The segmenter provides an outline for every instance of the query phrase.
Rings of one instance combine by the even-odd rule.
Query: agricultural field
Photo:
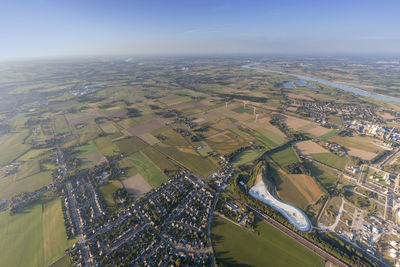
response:
[[[24,139],[28,136],[30,130],[26,129],[24,130],[19,131],[21,132],[7,134],[2,136],[0,136],[0,146],[2,150],[3,151],[7,151],[7,153],[0,153],[0,166],[7,164],[14,160],[29,150],[30,146],[30,145],[24,143]]]
[[[157,144],[153,147],[158,151],[182,165],[203,177],[207,176],[217,169],[216,163],[208,158],[204,158],[199,154],[192,148],[184,147],[179,147],[169,146],[162,143]]]
[[[315,180],[311,176],[303,174],[290,174],[279,168],[276,164],[269,161],[270,167],[266,175],[269,181],[273,182],[277,196],[283,201],[290,203],[303,210],[307,210],[309,206],[314,204],[325,194],[323,190]]]
[[[104,159],[103,155],[100,152],[93,139],[85,144],[74,149],[74,150],[79,152],[77,156],[81,160],[81,164],[80,168],[89,168],[93,167],[103,161]]]
[[[167,157],[156,150],[152,147],[149,146],[142,150],[142,153],[146,155],[149,159],[157,165],[159,169],[163,171],[166,170],[176,170],[178,169],[177,166],[172,163]]]
[[[246,150],[242,152],[238,155],[232,160],[232,164],[234,167],[251,162],[252,162],[258,157],[266,151],[261,149],[259,150]]]
[[[367,155],[368,158],[375,156],[379,153],[385,150],[375,142],[377,142],[374,138],[365,136],[342,137],[340,136],[333,136],[333,137],[329,139],[329,141],[334,142],[349,149],[349,154],[353,153],[356,156],[363,156],[363,154]]]
[[[152,188],[149,184],[143,177],[140,173],[138,173],[128,178],[121,181],[125,189],[135,198],[139,198],[143,196],[148,192],[152,190]]]
[[[296,152],[292,146],[287,146],[269,155],[278,165],[282,168],[291,164],[298,162],[300,162],[300,159]]]
[[[297,131],[300,131],[308,133],[318,137],[320,137],[330,132],[332,130],[327,128],[323,127],[316,123],[303,119],[300,118],[287,115],[279,115],[282,116],[284,121],[288,126],[289,127]]]
[[[331,192],[335,187],[336,182],[337,184],[338,178],[338,177],[336,173],[332,170],[322,165],[312,162],[307,162],[304,164],[306,164],[308,168],[311,172],[311,174],[322,186],[327,192]]]
[[[7,211],[0,212],[0,246],[2,253],[0,260],[0,266],[46,266],[50,264],[63,256],[65,249],[71,246],[77,240],[67,240],[61,206],[60,200],[43,199],[31,205],[22,212],[11,216]]]
[[[305,141],[297,142],[295,145],[296,149],[301,153],[305,155],[307,155],[319,153],[329,153],[329,151],[322,147],[318,144],[310,140]]]
[[[52,181],[52,175],[50,171],[41,172],[25,177],[21,179],[15,180],[13,175],[8,176],[0,180],[0,199],[9,199],[18,194],[25,192],[31,192],[41,188],[51,183]]]
[[[254,142],[256,139],[244,132],[238,130],[234,130],[235,132],[229,130],[218,134],[211,137],[207,138],[206,142],[213,150],[222,155],[226,155],[231,153],[242,147],[246,147],[250,145],[250,142]]]
[[[237,225],[221,217],[214,217],[211,230],[214,249],[217,263],[222,263],[226,266],[274,266],[324,266],[325,261],[313,252],[279,231],[264,221],[257,220],[256,231],[258,231],[259,235],[243,227]]]
[[[149,159],[141,152],[137,152],[133,154],[132,154],[123,160],[127,161],[135,167],[135,168],[149,184],[153,187],[157,187],[164,182],[168,180],[167,176]]]
[[[114,142],[117,146],[120,152],[125,154],[126,155],[130,155],[128,154],[134,153],[143,149],[149,145],[137,137],[135,136],[132,137],[129,137],[121,139],[118,140]]]
[[[284,201],[291,203],[304,210],[309,206],[314,204],[325,194],[320,187],[311,176],[302,174],[290,174],[285,177],[281,178],[283,181],[279,186],[278,194],[280,198]]]
[[[317,153],[311,154],[312,158],[317,161],[339,170],[344,170],[349,160],[348,157],[340,157],[335,154],[328,152],[330,153]]]

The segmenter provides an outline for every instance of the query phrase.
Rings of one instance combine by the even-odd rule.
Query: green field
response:
[[[326,190],[329,192],[335,188],[335,185],[338,180],[337,174],[332,170],[326,167],[324,167],[312,162],[306,162],[307,166],[311,170],[311,174],[315,179],[319,181],[319,182],[324,188]]]
[[[208,176],[210,174],[217,169],[217,165],[212,161],[207,158],[203,158],[195,151],[191,148],[184,147],[184,148],[175,147],[167,146],[161,143],[156,145],[156,149],[167,155],[178,162],[183,165],[187,168],[204,177]]]
[[[313,153],[315,154],[311,154],[312,158],[315,160],[332,167],[343,171],[348,161],[348,158],[346,157],[340,157],[335,154],[331,153]]]
[[[128,155],[136,152],[139,151],[148,146],[146,143],[137,137],[135,136],[131,137],[130,137],[118,140],[119,141],[115,141],[115,143],[118,147],[121,153]]]
[[[272,149],[278,147],[279,145],[273,141],[264,134],[258,131],[253,130],[251,131],[251,135],[252,135],[259,140],[265,145],[269,148]]]
[[[274,132],[263,128],[259,128],[251,131],[251,134],[257,137],[258,136],[260,135],[265,137],[269,140],[271,141],[278,146],[282,145],[287,141],[286,138],[285,138]]]
[[[64,255],[64,250],[71,246],[74,241],[67,241],[60,200],[52,200],[49,202],[42,200],[24,210],[24,212],[10,216],[7,211],[0,212],[0,250],[2,251],[0,259],[0,266],[46,266]]]
[[[287,147],[283,149],[273,153],[270,155],[273,160],[281,166],[279,167],[284,167],[289,165],[293,163],[300,162],[300,158],[299,157],[292,146],[287,146]]]
[[[75,266],[71,263],[71,260],[69,254],[68,254],[64,256],[55,262],[50,265],[50,267],[71,267]]]
[[[336,135],[329,139],[329,141],[338,143],[340,145],[349,148],[353,148],[360,149],[365,151],[374,153],[378,153],[384,150],[383,148],[376,145],[376,141],[373,137],[367,136],[361,136],[343,137]]]
[[[74,149],[79,152],[81,156],[97,151],[98,151],[98,147],[97,149],[95,142],[91,140],[85,144]]]
[[[109,137],[105,136],[107,137],[102,137],[95,139],[95,142],[97,146],[101,153],[105,156],[113,156],[120,153],[118,146],[111,141]]]
[[[233,111],[240,114],[245,113],[252,114],[254,113],[253,109],[249,107],[245,108],[242,106],[234,109],[231,110]]]
[[[114,200],[113,194],[117,189],[122,188],[123,188],[123,186],[119,180],[110,180],[108,183],[99,187],[100,190],[108,207],[112,209],[115,208],[116,208],[116,204]]]
[[[8,176],[0,180],[0,199],[9,199],[15,195],[20,193],[27,192],[31,192],[41,188],[51,183],[52,181],[52,176],[50,170],[45,172],[41,172],[24,178],[23,179],[15,180],[13,175]]]
[[[325,134],[320,137],[322,138],[329,138],[336,134],[338,131],[337,129],[334,129]]]
[[[19,156],[18,161],[27,161],[32,159],[40,155],[45,153],[51,149],[31,149],[28,151],[20,157]]]
[[[154,149],[153,147],[149,146],[142,150],[142,151],[153,163],[157,165],[159,169],[163,171],[167,169],[168,170],[176,170],[178,169],[176,165],[172,164],[170,160],[166,159],[168,158],[162,154]]]
[[[262,149],[256,150],[252,150],[252,149],[250,150],[246,150],[242,152],[233,159],[232,164],[234,167],[254,161],[258,156],[265,152],[266,151]]]
[[[157,187],[163,183],[164,182],[168,180],[167,176],[158,168],[155,166],[153,162],[140,152],[136,152],[128,157],[126,159],[132,163],[135,167],[137,170],[152,187]]]
[[[0,137],[0,145],[2,153],[0,153],[0,166],[2,166],[9,163],[25,152],[29,150],[30,145],[24,144],[23,143],[25,137],[29,134],[29,130],[25,129],[17,133],[8,134],[1,136]]]
[[[208,157],[208,153],[213,151],[212,150],[209,146],[207,146],[201,149],[197,150],[200,155],[204,157]]]
[[[264,221],[257,221],[256,229],[259,233],[259,235],[243,227],[238,226],[223,218],[219,217],[214,217],[212,225],[212,239],[217,263],[222,263],[226,266],[291,266],[303,266],[307,267],[316,266],[324,266],[324,260],[316,254],[287,236]]]
[[[60,258],[65,254],[65,250],[73,245],[77,241],[76,239],[68,240],[67,238],[61,204],[60,200],[56,199],[43,204],[44,209],[42,214],[43,226],[43,245],[44,259],[46,266],[56,261]]]

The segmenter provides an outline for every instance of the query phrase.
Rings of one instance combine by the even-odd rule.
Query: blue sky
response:
[[[184,1],[164,0],[157,1],[147,0],[140,1],[100,0],[55,0],[17,1],[1,0],[0,5],[0,58],[11,58],[90,55],[139,54],[186,54],[253,53],[303,54],[318,53],[400,53],[400,1],[337,0],[299,1],[224,1],[188,0]]]

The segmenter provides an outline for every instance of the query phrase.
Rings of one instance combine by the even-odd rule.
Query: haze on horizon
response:
[[[44,57],[57,57],[89,55],[156,54],[206,54],[251,53],[305,54],[316,53],[400,53],[400,17],[398,13],[400,1],[344,1],[297,1],[293,0],[275,1],[161,1],[128,1],[118,0],[114,1],[92,0],[83,1],[71,0],[52,1],[48,0],[30,1],[26,0],[16,1],[4,0],[0,5],[1,40],[0,45],[0,59],[14,59]]]

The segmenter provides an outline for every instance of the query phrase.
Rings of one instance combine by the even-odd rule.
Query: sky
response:
[[[140,1],[132,0],[34,0],[0,0],[0,59],[104,55],[178,54],[281,54],[400,53],[400,1],[360,0],[319,0],[313,1],[301,0],[258,1],[214,0],[187,0],[183,1],[171,0],[144,0]]]

